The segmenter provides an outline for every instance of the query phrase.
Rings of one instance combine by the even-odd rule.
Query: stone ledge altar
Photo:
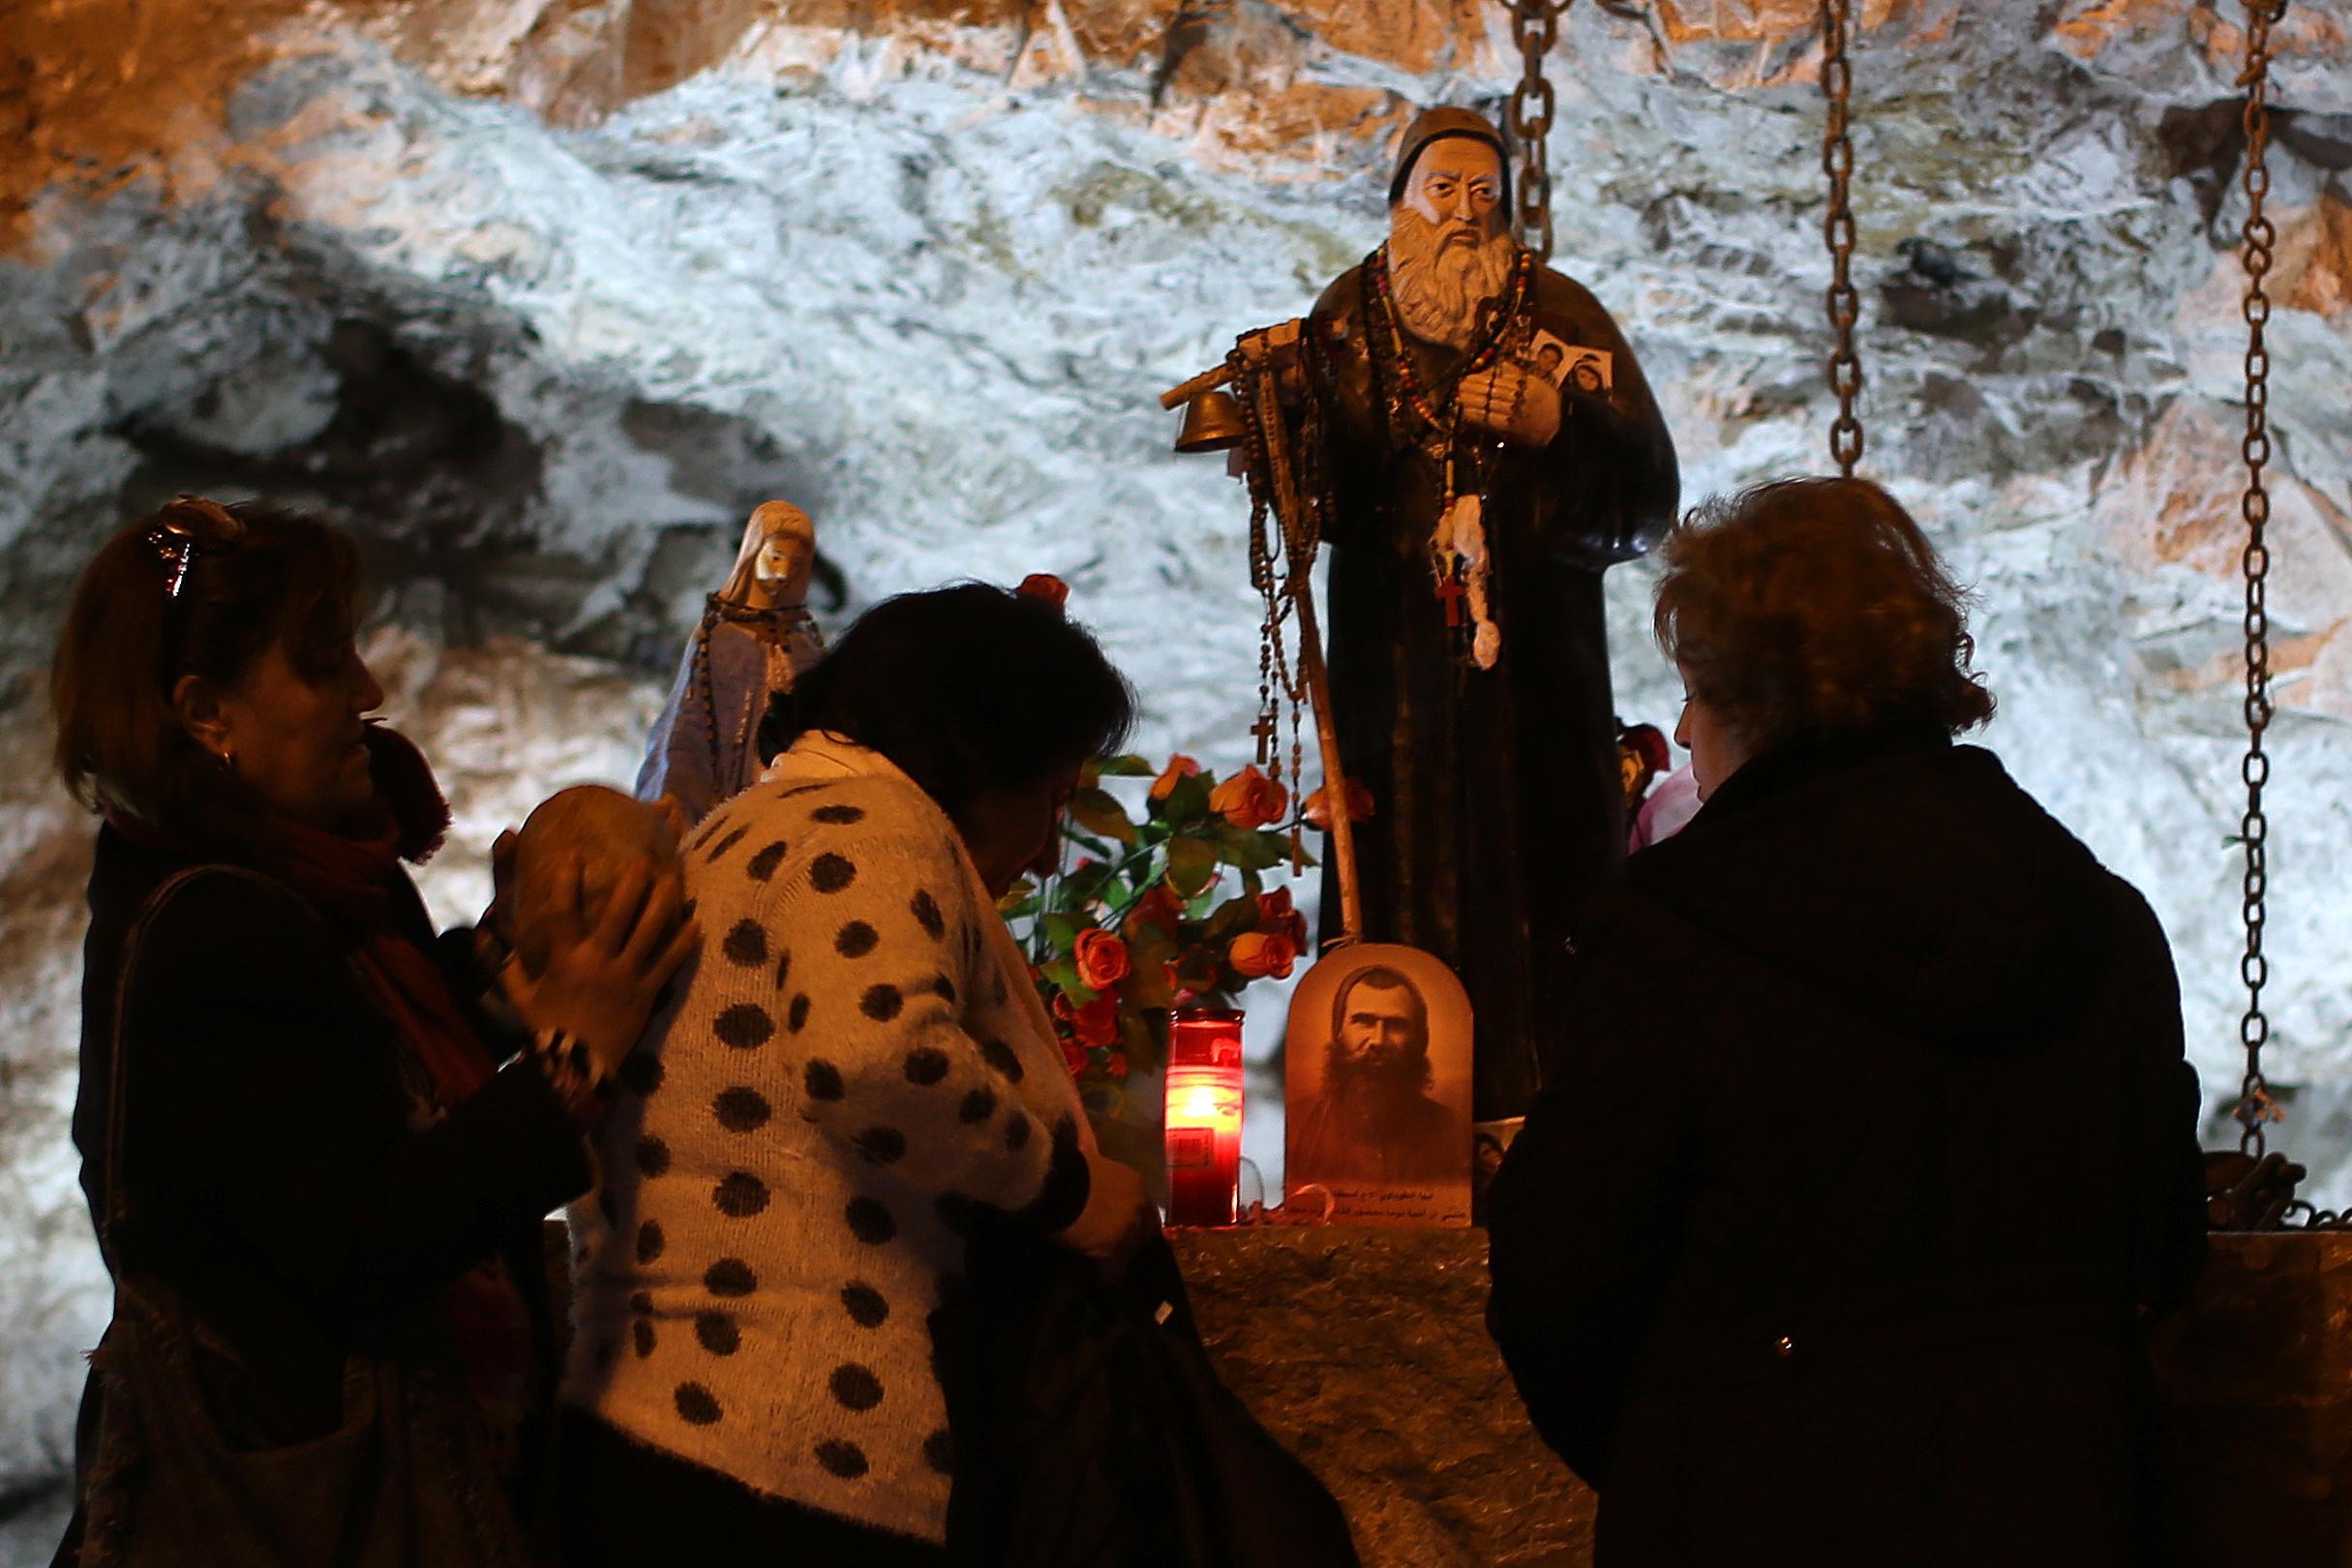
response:
[[[1221,1374],[1267,1427],[1310,1465],[1345,1507],[1366,1568],[1572,1568],[1589,1563],[1596,1499],[1533,1433],[1485,1327],[1487,1235],[1483,1229],[1273,1226],[1171,1232],[1201,1331]],[[2352,1232],[2213,1235],[2208,1265],[2191,1304],[2157,1334],[2154,1347],[2196,1562],[2215,1568],[2281,1564],[2352,1566]]]
[[[1484,1229],[1265,1226],[1171,1232],[1200,1330],[1221,1375],[1264,1424],[1320,1477],[1345,1508],[1366,1568],[1564,1568],[1588,1562],[1595,1498],[1536,1437],[1485,1327],[1488,1239]]]

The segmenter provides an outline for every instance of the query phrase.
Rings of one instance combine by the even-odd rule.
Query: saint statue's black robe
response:
[[[1429,546],[1445,494],[1445,461],[1424,444],[1428,427],[1390,400],[1395,381],[1371,336],[1379,319],[1361,265],[1328,287],[1311,317],[1310,391],[1322,421],[1322,469],[1332,499],[1327,621],[1333,707],[1344,769],[1373,793],[1376,815],[1355,829],[1367,940],[1398,942],[1432,952],[1460,975],[1475,1011],[1475,1116],[1482,1120],[1522,1114],[1541,1082],[1547,1020],[1574,910],[1620,862],[1626,836],[1603,614],[1602,570],[1642,554],[1673,525],[1679,489],[1674,450],[1640,368],[1609,315],[1583,286],[1546,269],[1535,274],[1532,326],[1613,356],[1613,383],[1606,394],[1563,389],[1561,426],[1545,448],[1520,448],[1463,423],[1456,464],[1457,491],[1481,493],[1491,567],[1489,609],[1502,639],[1494,668],[1475,668],[1434,591]],[[1405,336],[1421,387],[1447,391],[1461,355]],[[1338,884],[1327,855],[1321,919],[1326,940],[1340,929]]]

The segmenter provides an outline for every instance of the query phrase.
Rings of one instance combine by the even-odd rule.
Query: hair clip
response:
[[[1039,573],[1028,575],[1015,590],[1018,594],[1042,600],[1058,611],[1065,609],[1070,590],[1066,583],[1055,575]]]
[[[145,536],[166,568],[166,599],[177,601],[198,548],[225,549],[241,541],[246,531],[244,523],[215,500],[184,493],[162,509]]]

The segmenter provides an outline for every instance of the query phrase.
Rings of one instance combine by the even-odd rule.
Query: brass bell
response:
[[[1232,393],[1214,387],[1187,401],[1181,428],[1173,448],[1179,453],[1199,453],[1222,451],[1242,443],[1245,432],[1240,407]]]

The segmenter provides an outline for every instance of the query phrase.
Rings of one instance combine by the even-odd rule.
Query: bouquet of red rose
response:
[[[1107,758],[1085,774],[1064,816],[1066,866],[1046,884],[1018,883],[1001,906],[1031,957],[1033,973],[1061,1037],[1065,1056],[1106,1145],[1158,1125],[1157,1107],[1129,1104],[1129,1080],[1153,1078],[1165,1054],[1167,1010],[1182,1006],[1228,1007],[1253,979],[1286,978],[1307,948],[1307,926],[1286,887],[1266,889],[1266,872],[1313,863],[1294,847],[1289,792],[1251,766],[1221,781],[1189,757],[1175,756],[1158,772],[1141,757]],[[1107,779],[1152,779],[1133,809],[1104,785]],[[1134,1150],[1156,1164],[1156,1150]]]

